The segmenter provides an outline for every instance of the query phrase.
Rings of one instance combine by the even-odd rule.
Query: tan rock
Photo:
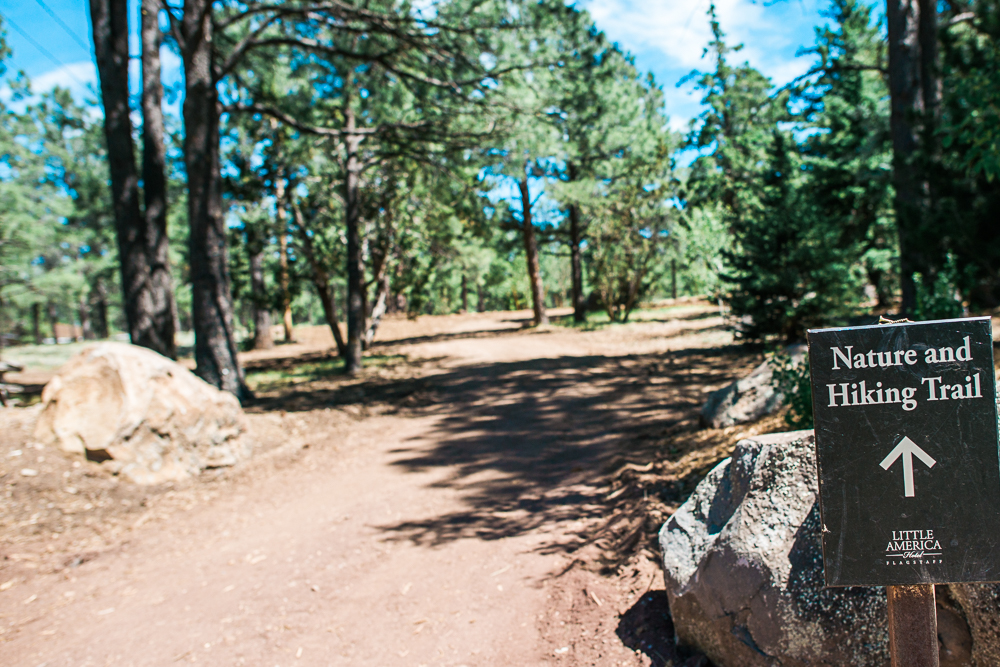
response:
[[[46,386],[42,395],[43,408],[33,433],[36,441],[100,461],[139,484],[152,484],[189,477],[209,468],[232,465],[249,457],[252,449],[244,415],[236,397],[211,386],[177,363],[147,349],[123,343],[107,342],[88,347],[70,360]]]

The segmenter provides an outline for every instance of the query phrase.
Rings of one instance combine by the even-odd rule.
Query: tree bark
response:
[[[40,316],[41,304],[37,302],[34,302],[31,307],[33,334],[35,345],[42,345],[42,338],[40,326]]]
[[[287,238],[288,230],[286,206],[286,184],[284,178],[279,174],[275,181],[276,209],[279,252],[279,284],[282,312],[282,320],[284,331],[284,339],[286,343],[292,343],[294,338],[291,304],[288,258],[288,247]]]
[[[586,322],[586,306],[583,293],[583,286],[581,245],[583,238],[583,230],[580,223],[580,216],[579,207],[575,204],[569,205],[571,276],[571,297],[574,310],[574,322],[581,323]],[[576,181],[578,175],[577,166],[572,162],[567,162],[567,175],[570,182]]]
[[[518,183],[522,201],[523,235],[534,315],[533,323],[537,325],[549,324],[544,302],[544,290],[540,271],[539,260],[535,230],[533,226],[527,176],[525,175]]]
[[[52,334],[53,342],[54,344],[58,345],[59,341],[57,325],[58,327],[58,312],[56,304],[50,301],[47,304],[47,313]]]
[[[255,225],[248,225],[246,232],[247,237],[246,241],[250,278],[252,314],[254,326],[254,335],[251,347],[256,350],[270,349],[274,347],[274,342],[271,330],[271,315],[267,297],[264,269],[264,256],[266,243],[261,230]]]
[[[147,253],[147,241],[140,206],[129,103],[128,72],[129,57],[128,42],[127,0],[90,0],[90,7],[94,46],[105,116],[104,124],[111,184],[112,203],[119,253],[124,309],[131,342],[164,353],[168,353],[155,329],[151,314],[154,309],[150,286],[150,268]]]
[[[464,314],[468,312],[468,298],[469,292],[467,274],[463,271],[461,278],[460,297],[462,305],[461,309],[461,313]]]
[[[324,316],[333,336],[339,355],[344,359],[347,355],[347,347],[340,329],[337,317],[333,293],[331,289],[329,275],[316,256],[314,245],[306,227],[303,215],[299,206],[293,204],[293,212],[303,249],[303,253],[310,266],[314,286],[323,308]]]
[[[387,310],[387,302],[390,285],[388,273],[383,265],[376,278],[377,282],[375,300],[368,318],[368,323],[365,332],[363,343],[364,349],[368,349],[372,344],[381,321]]]
[[[891,99],[890,128],[893,147],[893,180],[900,253],[900,267],[902,294],[902,313],[912,313],[916,304],[913,273],[926,271],[926,263],[915,237],[919,226],[923,207],[920,178],[915,159],[919,141],[917,124],[923,111],[921,84],[921,60],[919,35],[920,11],[919,0],[887,0],[887,16],[889,71],[889,84]]]
[[[92,328],[97,339],[107,339],[109,336],[109,332],[107,312],[108,308],[107,299],[107,291],[103,279],[98,278],[91,290],[91,294],[90,301]]]
[[[222,208],[220,186],[218,96],[213,71],[211,0],[186,0],[181,24],[185,81],[185,95],[183,110],[185,128],[184,155],[188,179],[189,254],[192,287],[192,312],[195,335],[196,374],[214,386],[232,393],[242,400],[253,396],[246,385],[242,369],[238,361],[233,328],[232,300],[227,270],[226,228]]]
[[[158,23],[160,0],[142,0],[141,13],[141,50],[142,70],[143,156],[142,168],[144,203],[145,250],[149,267],[150,336],[155,340],[155,350],[170,358],[176,358],[174,297],[169,265],[169,240],[167,232],[167,188],[165,172],[166,159],[164,143],[164,125],[162,111],[162,87],[159,52],[162,38]]]
[[[349,100],[345,104],[345,144],[346,150],[344,194],[347,243],[347,346],[345,358],[345,369],[348,374],[357,374],[362,368],[362,341],[365,330],[365,320],[364,293],[365,287],[362,248],[360,233],[360,204],[358,192],[361,168],[359,153],[362,136],[353,133],[357,126],[355,114]]]
[[[919,0],[918,36],[920,51],[920,77],[922,112],[920,134],[922,159],[917,161],[922,184],[923,202],[919,223],[925,229],[930,225],[936,227],[938,212],[939,187],[940,143],[938,132],[942,83],[939,70],[938,25],[938,6],[936,0]],[[925,258],[925,262],[938,269],[942,264],[937,253],[931,253],[935,256]],[[926,248],[926,240],[920,239],[919,244]],[[925,266],[924,270],[929,271],[931,267]]]
[[[937,141],[935,132],[940,105],[942,83],[939,74],[938,21],[937,2],[933,0],[919,0],[918,38],[920,47],[920,68],[921,98],[924,114],[924,138],[930,147]]]
[[[574,322],[579,323],[586,322],[586,305],[583,293],[582,261],[581,252],[582,233],[580,222],[579,209],[577,205],[573,204],[569,206],[570,234],[571,282],[571,297],[574,310]]]
[[[374,340],[379,325],[388,308],[388,301],[390,290],[390,278],[388,270],[388,261],[392,240],[392,217],[387,206],[387,214],[384,227],[379,237],[378,243],[369,245],[371,252],[373,281],[375,285],[375,300],[369,309],[366,298],[364,306],[366,317],[366,324],[364,336],[362,342],[363,350],[369,349]],[[363,295],[367,296],[367,288]]]
[[[91,340],[94,338],[92,330],[90,318],[88,298],[85,293],[81,293],[78,303],[78,316],[80,323],[80,334],[78,341]]]

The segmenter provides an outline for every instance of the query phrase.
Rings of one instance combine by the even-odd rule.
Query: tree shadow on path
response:
[[[429,412],[441,416],[434,430],[412,445],[394,450],[394,464],[408,471],[447,470],[447,474],[433,486],[459,491],[465,508],[433,517],[380,526],[390,538],[432,546],[467,537],[492,540],[539,530],[553,535],[542,551],[571,551],[579,547],[593,521],[606,514],[607,481],[614,471],[627,463],[642,464],[655,455],[664,455],[670,434],[680,428],[695,427],[698,412],[709,390],[740,375],[753,361],[745,348],[734,346],[622,357],[586,356],[553,358],[469,366],[424,379]],[[582,520],[579,531],[568,541],[554,529]]]

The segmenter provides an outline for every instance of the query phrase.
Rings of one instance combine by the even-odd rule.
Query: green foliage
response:
[[[637,170],[635,174],[619,179],[611,188],[612,193],[600,205],[591,224],[591,239],[588,254],[593,275],[591,281],[611,320],[625,322],[632,311],[649,292],[667,266],[665,258],[670,228],[664,193],[667,187],[663,184],[649,185],[652,174]]]
[[[558,1],[439,0],[427,7],[377,0],[360,12],[350,3],[309,15],[289,9],[257,24],[235,18],[244,6],[222,3],[212,10],[218,24],[235,19],[213,38],[220,64],[247,45],[221,82],[224,192],[230,231],[230,276],[237,317],[247,328],[252,305],[279,307],[279,240],[287,241],[292,308],[297,322],[322,322],[319,288],[325,283],[342,320],[345,303],[347,118],[354,117],[365,306],[410,315],[531,307],[518,184],[528,180],[547,306],[567,305],[570,292],[569,248],[582,256],[584,294],[597,294],[612,321],[626,321],[643,299],[670,293],[675,278],[679,294],[707,294],[727,300],[735,327],[746,338],[800,339],[806,328],[847,321],[874,295],[880,312],[896,307],[900,258],[893,199],[886,47],[876,11],[860,0],[834,0],[807,56],[814,62],[806,76],[781,89],[739,57],[742,47],[729,45],[712,7],[708,71],[691,73],[704,107],[682,145],[699,156],[684,170],[674,165],[680,140],[669,131],[662,90],[581,8]],[[0,109],[0,328],[30,338],[32,312],[60,322],[118,318],[118,275],[102,130],[91,103],[77,104],[65,90],[36,96],[24,77],[9,82],[12,97]],[[927,178],[925,213],[908,238],[919,259],[916,281],[917,317],[952,317],[971,307],[1000,306],[1000,164],[997,159],[1000,142],[1000,4],[995,0],[940,5],[942,110],[914,163]],[[182,327],[190,325],[190,299],[180,131],[170,147],[170,254]],[[247,251],[264,250],[265,290],[250,289]],[[0,70],[10,52],[0,35]],[[579,223],[574,239],[569,232],[570,215]]]
[[[723,253],[730,268],[723,278],[732,285],[729,300],[734,315],[745,319],[740,325],[740,333],[755,340],[775,333],[790,342],[802,339],[806,329],[844,320],[854,313],[863,295],[864,277],[857,263],[861,251],[856,244],[845,245],[841,240],[841,229],[829,221],[815,203],[797,165],[798,155],[788,148],[791,139],[776,132],[772,154],[768,159],[774,170],[762,180],[760,201],[766,213],[760,216],[747,216],[733,223],[734,248]]]
[[[914,314],[914,321],[922,321],[959,318],[967,314],[961,298],[962,291],[960,285],[963,283],[968,284],[972,267],[967,267],[965,277],[960,274],[955,257],[949,254],[944,268],[934,276],[924,276],[918,273],[914,275],[916,303]]]
[[[777,335],[791,342],[802,338],[807,328],[845,321],[859,309],[868,281],[885,294],[891,260],[885,253],[895,240],[889,205],[889,151],[884,84],[867,71],[867,58],[878,58],[878,32],[870,23],[870,10],[851,0],[836,0],[831,15],[838,25],[818,32],[817,54],[820,60],[800,89],[772,91],[770,82],[748,64],[732,66],[728,57],[740,49],[727,46],[720,26],[710,11],[714,39],[708,49],[715,59],[715,69],[697,80],[707,107],[689,136],[688,145],[709,152],[696,160],[686,183],[687,220],[719,221],[729,232],[732,245],[720,247],[723,286],[738,333],[753,340]]]
[[[867,280],[875,289],[879,307],[889,308],[898,279],[898,246],[892,200],[891,178],[892,150],[889,129],[889,95],[883,72],[887,66],[884,44],[879,25],[872,20],[873,9],[857,0],[833,0],[827,16],[836,23],[817,30],[817,43],[809,52],[818,58],[804,86],[796,92],[796,99],[804,108],[799,115],[810,134],[801,147],[804,168],[808,173],[807,188],[826,224],[840,232],[835,244],[862,253],[854,260],[864,267]]]
[[[962,296],[974,308],[994,308],[1000,305],[1000,226],[997,222],[1000,205],[1000,169],[997,150],[1000,146],[1000,117],[998,111],[1000,80],[1000,5],[994,0],[974,0],[968,3],[948,3],[939,16],[940,27],[942,107],[934,132],[935,141],[925,142],[917,156],[917,163],[932,189],[933,197],[925,203],[919,218],[919,226],[909,232],[914,258],[912,266],[926,276],[945,270],[950,254],[963,267]]]
[[[10,83],[15,91],[13,101],[21,110],[0,106],[0,143],[4,148],[0,158],[6,173],[0,180],[0,299],[4,304],[0,327],[25,341],[33,338],[34,314],[45,322],[81,323],[86,337],[107,336],[115,318],[113,294],[118,275],[109,197],[104,171],[103,129],[93,118],[93,106],[76,104],[67,90],[57,88],[43,95],[34,95],[28,80],[22,77]],[[38,330],[39,338],[55,336],[46,325]]]
[[[948,101],[953,110],[943,128],[943,142],[947,148],[961,147],[958,165],[974,176],[984,176],[990,183],[1000,177],[1000,42],[997,38],[1000,33],[1000,5],[996,1],[971,2],[969,9],[960,8],[945,15],[949,18],[974,9],[974,16],[965,15],[961,21],[947,28],[943,35]]]
[[[768,361],[772,369],[772,385],[776,392],[783,394],[789,409],[785,416],[786,424],[795,429],[810,429],[814,427],[810,368],[808,354],[796,364],[787,352],[780,350],[768,356]]]
[[[714,60],[715,70],[704,73],[693,72],[689,77],[697,77],[696,88],[703,91],[702,103],[706,109],[693,124],[687,139],[687,147],[708,152],[694,161],[687,181],[685,197],[690,205],[697,207],[721,203],[725,223],[730,226],[749,217],[759,216],[764,210],[759,186],[765,172],[775,124],[788,118],[783,106],[788,94],[783,94],[774,99],[770,95],[772,84],[767,78],[747,63],[734,67],[729,61],[729,56],[742,50],[742,45],[731,47],[725,43],[723,32],[711,4],[709,15],[713,38],[705,50]]]

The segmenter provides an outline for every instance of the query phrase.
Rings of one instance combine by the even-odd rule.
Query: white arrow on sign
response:
[[[904,497],[915,497],[913,473],[913,456],[916,455],[928,468],[932,468],[937,462],[908,437],[904,436],[896,446],[883,460],[880,465],[883,469],[888,470],[901,455],[903,462],[904,484]]]

